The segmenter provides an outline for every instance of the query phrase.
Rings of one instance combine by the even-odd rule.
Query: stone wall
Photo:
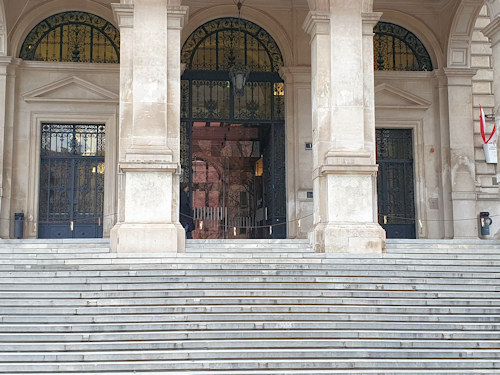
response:
[[[478,212],[483,211],[488,211],[493,216],[493,224],[491,232],[493,235],[500,227],[500,208],[498,191],[498,184],[496,180],[496,164],[487,164],[482,146],[483,142],[480,132],[480,123],[479,119],[480,105],[483,107],[485,114],[494,113],[493,76],[491,44],[481,31],[485,27],[490,23],[490,19],[487,7],[483,6],[474,27],[473,37],[471,47],[471,67],[477,69],[477,73],[473,79],[474,127],[474,140],[476,160],[476,177],[479,184],[478,191]],[[492,121],[487,121],[487,134],[491,131],[492,125]]]

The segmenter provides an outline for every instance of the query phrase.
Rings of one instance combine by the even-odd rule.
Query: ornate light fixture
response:
[[[235,95],[240,96],[244,94],[245,90],[245,85],[248,78],[250,74],[250,68],[243,63],[238,65],[236,62],[234,51],[231,51],[229,59],[233,61],[230,61],[229,77],[233,86],[233,90]],[[238,23],[240,34],[241,32],[241,9],[245,0],[233,0],[233,3],[237,6],[238,10]]]

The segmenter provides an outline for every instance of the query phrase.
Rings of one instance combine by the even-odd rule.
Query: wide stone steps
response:
[[[0,241],[0,374],[147,374],[234,375],[281,374],[492,374],[500,372],[500,243],[489,241],[389,241],[386,254],[314,254],[306,241],[285,240],[237,241],[189,240],[184,254],[111,254],[105,240],[91,241],[87,249],[84,241],[5,241]]]

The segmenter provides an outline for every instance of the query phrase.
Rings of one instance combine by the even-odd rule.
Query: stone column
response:
[[[303,27],[311,35],[312,106],[313,144],[314,228],[312,238],[315,250],[319,252],[381,252],[385,245],[385,231],[378,225],[377,216],[376,174],[378,169],[375,159],[375,136],[373,66],[373,47],[369,45],[374,32],[369,30],[380,15],[369,13],[363,15],[363,0],[330,0],[328,11],[310,11]]]
[[[452,201],[454,238],[478,238],[476,203],[476,184],[473,118],[472,87],[472,78],[476,73],[476,69],[464,68],[445,68],[444,72],[447,78],[448,95],[450,162],[451,195]]]
[[[168,0],[134,0],[132,4],[113,4],[113,9],[119,21],[121,36],[119,139],[119,193],[118,222],[111,232],[111,246],[114,252],[182,252],[185,246],[184,231],[178,221],[178,206],[179,184],[177,172],[180,167],[179,139],[180,75],[180,32],[187,10],[184,6],[168,7]]]
[[[15,67],[11,69],[12,57],[2,56],[0,59],[0,238],[9,238],[11,230],[13,217],[11,217],[11,193],[12,171],[13,145],[13,122],[14,96]]]

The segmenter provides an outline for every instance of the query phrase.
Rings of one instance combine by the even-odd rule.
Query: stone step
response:
[[[369,374],[386,375],[414,375],[431,374],[458,375],[485,374],[484,370],[440,370],[436,369],[426,370],[427,369],[413,370],[404,369],[402,370],[389,370],[381,372],[380,370],[331,370],[269,370],[253,370],[250,372],[247,370],[242,371],[236,370],[216,370],[196,371],[189,370],[189,375],[276,375],[314,375],[335,374],[352,375],[361,374],[365,375]],[[133,375],[162,375],[166,374],[173,375],[186,375],[185,371],[178,371],[177,370],[156,372],[155,370],[146,372],[134,370]],[[123,372],[107,371],[106,375],[130,375],[130,372]],[[86,372],[73,372],[69,373],[65,372],[58,372],[59,375],[76,375],[89,374]],[[499,374],[500,370],[488,370],[488,374]],[[46,373],[34,373],[30,372],[31,375],[46,375]]]
[[[35,363],[16,362],[0,364],[0,372],[7,373],[59,372],[70,371],[90,372],[129,371],[145,371],[149,370],[162,371],[177,371],[182,370],[186,371],[199,370],[244,370],[249,371],[266,369],[267,370],[286,370],[300,369],[304,370],[329,369],[366,369],[384,371],[389,370],[414,369],[424,369],[431,370],[444,368],[450,370],[479,369],[483,370],[498,369],[500,365],[500,360],[492,359],[468,359],[464,358],[460,360],[452,359],[401,359],[397,361],[390,359],[367,359],[363,358],[349,359],[288,359],[278,359],[258,360],[246,359],[236,360],[206,360],[192,361],[188,360],[168,361],[163,360],[153,361],[139,361],[135,362],[125,361],[99,362],[71,362],[67,364],[55,362]]]
[[[242,275],[238,276],[193,276],[189,275],[181,276],[132,276],[110,277],[106,276],[96,277],[81,277],[73,276],[69,277],[61,276],[53,278],[45,277],[24,277],[16,279],[16,285],[21,286],[40,285],[45,284],[54,285],[83,284],[87,285],[91,284],[122,285],[130,284],[145,285],[144,289],[148,289],[150,285],[167,283],[177,290],[178,285],[190,284],[190,288],[195,289],[200,287],[215,288],[225,288],[234,284],[236,288],[254,285],[261,287],[278,285],[284,287],[295,284],[302,288],[331,288],[338,284],[360,285],[383,284],[408,284],[417,285],[426,284],[426,286],[437,285],[449,286],[464,285],[475,285],[487,287],[496,285],[500,285],[500,279],[494,277],[477,279],[471,278],[462,278],[450,276],[425,278],[402,274],[396,276],[382,276],[378,277],[372,276],[356,276],[352,275],[340,276],[257,276]],[[0,277],[0,286],[12,285],[12,277]]]
[[[393,270],[344,270],[304,269],[300,270],[286,269],[277,270],[241,269],[211,269],[201,268],[188,270],[174,269],[164,270],[160,269],[152,270],[147,269],[129,270],[120,269],[103,271],[96,270],[92,271],[79,270],[59,271],[40,271],[36,270],[28,271],[24,270],[18,271],[0,271],[0,277],[22,282],[24,278],[50,279],[63,278],[83,278],[88,279],[101,278],[114,278],[118,280],[122,278],[148,278],[165,277],[166,273],[170,277],[216,278],[235,277],[254,277],[259,278],[280,277],[285,278],[292,277],[296,279],[319,278],[351,278],[355,277],[360,279],[377,277],[388,278],[422,278],[431,282],[435,279],[457,279],[461,278],[478,281],[491,279],[496,280],[500,278],[500,272],[427,272],[408,270],[401,271]]]
[[[17,324],[27,326],[36,321],[38,325],[47,325],[86,324],[93,323],[97,324],[140,323],[198,322],[255,322],[280,321],[285,320],[289,322],[314,322],[318,321],[339,322],[364,322],[368,321],[375,322],[403,322],[470,323],[495,323],[500,321],[500,311],[496,311],[495,314],[481,315],[470,314],[466,315],[434,315],[427,313],[417,314],[389,314],[385,313],[373,314],[357,314],[352,311],[348,313],[327,312],[317,313],[310,312],[298,313],[252,313],[248,312],[244,313],[239,312],[235,313],[228,312],[220,313],[205,312],[195,313],[179,313],[147,315],[141,315],[137,314],[125,315],[63,316],[59,315],[53,316],[31,315],[2,315],[1,320],[2,324]]]
[[[20,259],[0,259],[1,270],[14,269],[19,269],[19,266],[48,266],[55,268],[65,265],[76,265],[80,267],[89,266],[95,266],[104,267],[112,265],[124,265],[128,267],[136,267],[140,264],[173,264],[177,267],[181,264],[194,265],[198,263],[230,264],[237,266],[255,264],[272,264],[274,268],[277,265],[291,265],[295,264],[305,266],[316,264],[321,265],[382,265],[386,266],[395,265],[406,265],[414,267],[426,266],[428,270],[433,270],[440,266],[453,267],[457,270],[462,269],[471,270],[468,268],[481,267],[494,273],[499,270],[499,263],[486,257],[476,257],[476,259],[437,259],[385,258],[348,258],[321,256],[321,254],[313,254],[309,256],[294,256],[290,254],[283,254],[277,257],[256,256],[250,257],[233,256],[225,255],[220,257],[206,256],[195,254],[178,254],[153,257],[128,257],[117,256],[74,258],[39,259],[27,257]]]
[[[361,349],[315,348],[310,349],[304,348],[270,349],[246,349],[225,349],[155,350],[136,352],[138,351],[102,351],[74,353],[76,352],[57,351],[50,353],[37,351],[28,353],[0,353],[0,364],[7,362],[21,362],[25,363],[36,362],[78,362],[79,364],[87,362],[130,361],[170,361],[189,360],[193,361],[206,360],[247,360],[254,359],[258,361],[302,358],[303,360],[314,359],[343,359],[348,358],[353,362],[360,359],[409,360],[413,359],[421,361],[438,359],[453,360],[472,360],[476,359],[495,360],[500,364],[500,351],[487,349],[474,350],[474,349],[463,350],[443,349],[410,349],[406,348],[398,350],[365,348]]]
[[[194,340],[217,340],[221,341],[230,340],[305,340],[330,339],[343,340],[409,340],[413,341],[430,340],[446,340],[452,342],[459,342],[463,340],[472,341],[486,341],[498,344],[499,335],[497,331],[428,330],[420,329],[416,332],[411,330],[400,330],[394,329],[390,330],[362,329],[303,329],[299,330],[290,328],[288,329],[251,329],[209,330],[169,331],[168,333],[161,331],[150,331],[142,330],[138,332],[67,332],[49,333],[45,332],[15,333],[0,333],[0,343],[7,343],[55,343],[59,344],[70,342],[103,342],[112,343],[124,341],[128,342],[133,341],[139,342],[165,340],[166,336],[170,340],[183,340],[187,342]]]
[[[473,315],[499,315],[499,309],[495,307],[474,306],[470,307],[456,306],[404,306],[392,305],[384,306],[352,304],[336,305],[251,305],[239,304],[203,305],[188,304],[184,305],[146,306],[141,305],[133,306],[107,306],[70,308],[54,305],[49,307],[33,308],[27,307],[21,308],[3,308],[0,321],[13,323],[27,319],[34,319],[28,322],[32,322],[38,319],[42,322],[64,318],[69,320],[86,319],[103,322],[111,316],[115,316],[117,320],[131,318],[150,317],[153,321],[157,316],[161,317],[167,314],[288,314],[296,313],[325,314],[358,314],[399,315],[403,316],[410,315],[436,316]],[[73,300],[65,300],[64,303],[70,306],[75,304]]]
[[[90,352],[114,350],[118,351],[127,350],[169,350],[174,349],[185,350],[192,349],[196,350],[217,349],[280,349],[287,348],[364,349],[374,348],[387,349],[449,349],[496,350],[500,349],[500,343],[496,340],[416,340],[360,339],[323,339],[319,338],[309,339],[284,338],[262,339],[254,339],[236,340],[232,339],[224,340],[172,340],[126,341],[106,342],[102,341],[92,342],[48,342],[26,343],[0,343],[0,353],[22,352]]]
[[[250,252],[246,254],[231,252],[197,252],[174,254],[120,254],[105,252],[65,253],[58,250],[52,252],[0,253],[0,264],[33,264],[55,260],[66,260],[70,263],[92,263],[105,262],[109,263],[124,262],[125,260],[143,262],[163,262],[167,260],[178,261],[202,261],[223,259],[226,261],[246,263],[260,259],[270,260],[275,259],[278,263],[285,259],[299,259],[307,262],[319,260],[323,263],[329,263],[333,260],[337,263],[363,259],[364,263],[392,264],[393,259],[404,261],[415,260],[445,262],[449,264],[459,261],[467,262],[488,261],[500,261],[500,253],[492,254],[483,253],[453,254],[397,254],[388,253],[382,256],[364,257],[355,257],[351,254],[336,256],[332,254],[327,254],[296,252]]]
[[[500,330],[500,323],[496,322],[490,323],[475,322],[471,323],[411,322],[388,322],[382,321],[366,322],[362,321],[358,322],[342,321],[335,322],[295,321],[284,321],[280,320],[274,321],[252,321],[248,322],[240,321],[220,321],[208,321],[141,323],[110,323],[78,324],[1,324],[0,333],[42,333],[83,332],[87,333],[104,332],[129,332],[152,331],[170,331],[241,330],[286,330],[290,329],[303,330],[366,330],[370,329],[377,330],[400,330],[413,331],[418,330],[435,331],[479,331],[492,332]]]
[[[30,264],[0,264],[0,272],[31,271],[58,272],[81,271],[99,272],[122,271],[159,271],[170,272],[170,270],[190,272],[194,270],[231,271],[244,270],[270,272],[278,272],[282,270],[299,272],[303,270],[318,272],[322,271],[331,272],[345,271],[374,272],[384,271],[395,272],[420,272],[433,273],[437,272],[474,273],[498,273],[499,269],[495,262],[486,262],[485,266],[462,265],[444,264],[446,265],[418,264],[407,262],[400,264],[393,263],[383,264],[372,264],[360,262],[350,262],[346,264],[342,262],[325,264],[300,262],[276,263],[269,262],[263,263],[256,262],[250,263],[218,263],[210,261],[206,262],[176,262],[172,260],[168,262],[152,262],[148,263],[134,262],[115,264],[66,264],[62,261],[39,264],[34,263]]]

